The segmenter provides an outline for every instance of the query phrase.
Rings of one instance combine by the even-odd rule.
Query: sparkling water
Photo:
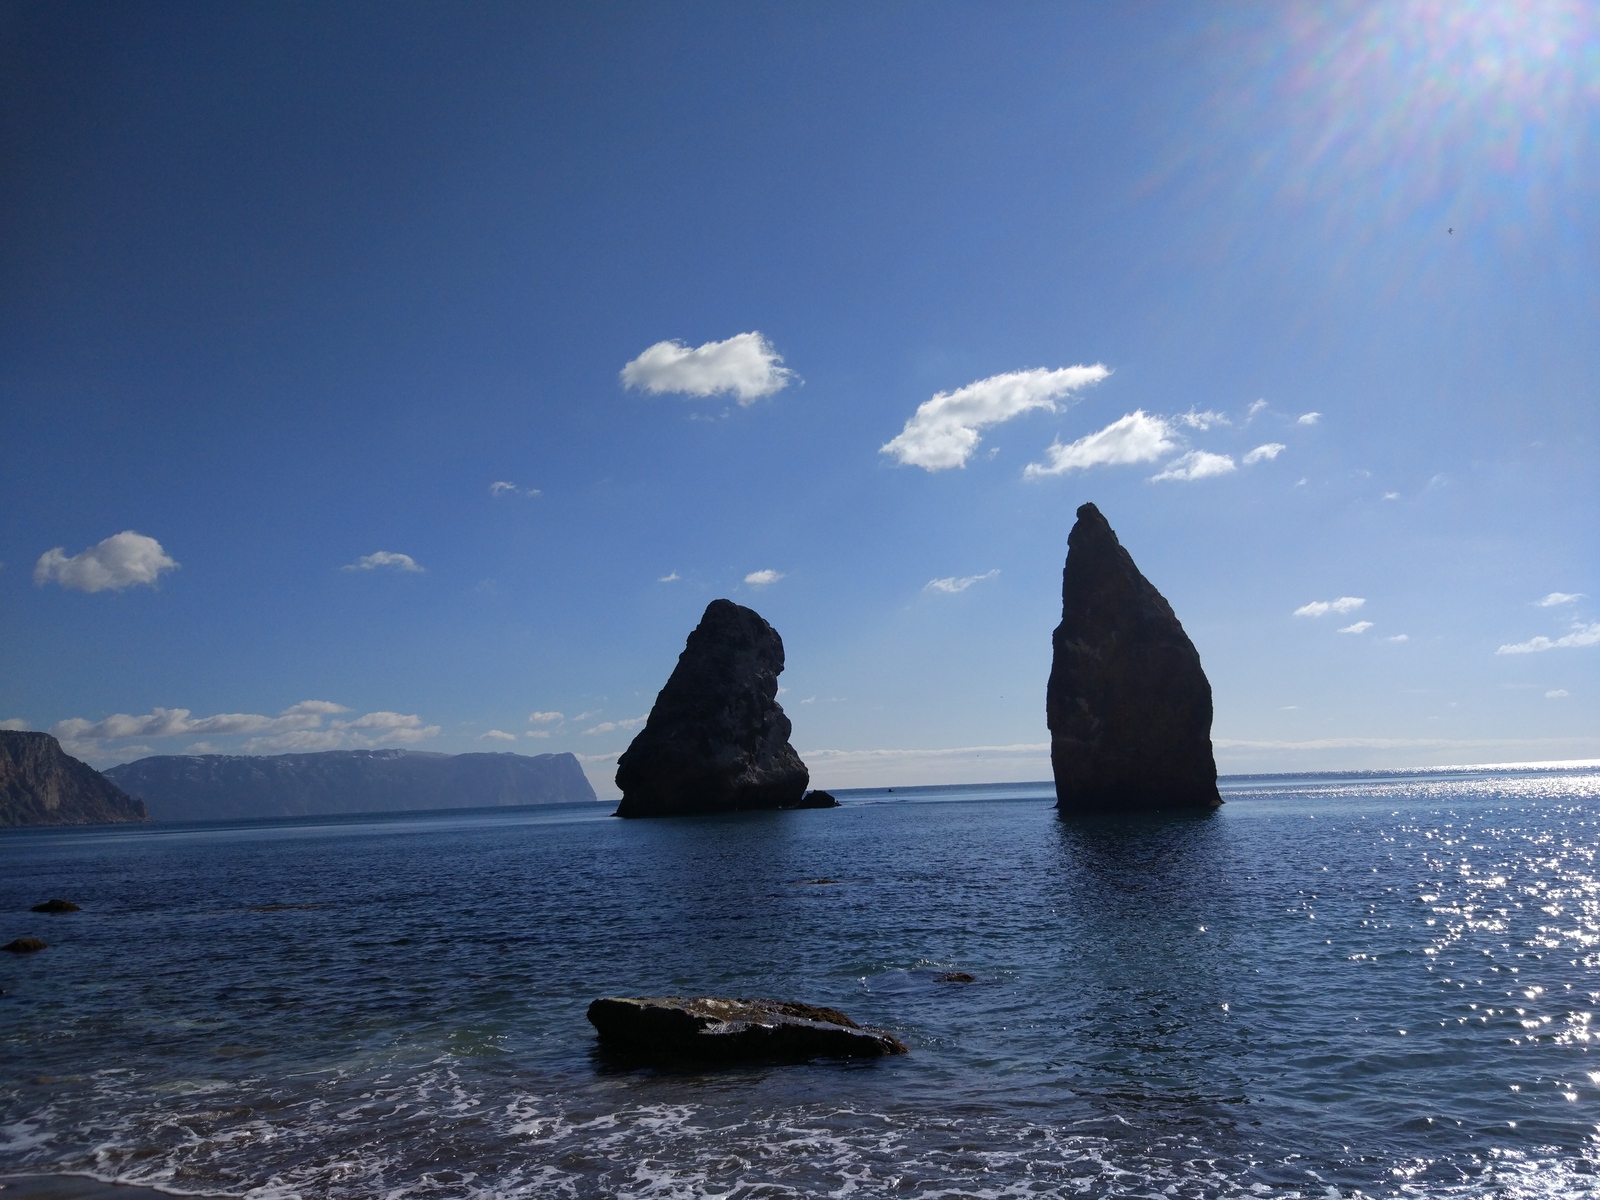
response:
[[[1225,780],[1226,805],[1213,815],[1060,822],[1048,784],[846,792],[841,809],[646,821],[612,820],[609,805],[0,833],[0,938],[42,936],[50,949],[0,961],[0,1172],[73,1173],[179,1191],[271,1197],[851,1197],[1561,1195],[1600,1193],[1600,1060],[1592,1054],[1591,1016],[1600,1006],[1600,772],[1529,769]],[[908,1042],[906,1058],[708,1070],[638,1068],[601,1058],[583,1011],[594,996],[674,993],[772,997],[835,1006]],[[50,918],[26,910],[58,895],[84,910]]]

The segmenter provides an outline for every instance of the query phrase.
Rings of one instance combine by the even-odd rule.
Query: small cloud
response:
[[[817,697],[813,695],[800,701],[801,705],[812,704],[816,702]]]
[[[921,404],[906,422],[901,433],[880,448],[880,453],[892,456],[902,464],[922,467],[929,472],[964,466],[980,442],[979,430],[1036,409],[1057,411],[1057,401],[1106,378],[1111,373],[1102,363],[1050,369],[1041,368],[1004,373],[976,381],[952,392],[940,392]]]
[[[1314,601],[1302,606],[1294,611],[1294,617],[1320,617],[1330,612],[1347,614],[1355,611],[1365,604],[1365,599],[1351,596],[1344,596],[1331,601]]]
[[[1403,633],[1391,636],[1384,639],[1388,642],[1393,643],[1404,643],[1410,640],[1408,634]]]
[[[360,557],[354,562],[340,568],[347,571],[370,571],[380,568],[391,567],[404,572],[420,573],[425,570],[410,555],[400,553],[380,550],[372,554]]]
[[[1308,478],[1303,477],[1297,481],[1295,485],[1297,487],[1303,487],[1308,485]]]
[[[1572,632],[1557,639],[1537,636],[1525,642],[1500,646],[1495,654],[1535,653],[1560,648],[1571,648],[1586,647],[1600,644],[1600,622],[1586,625],[1576,622]]]
[[[517,735],[496,729],[491,729],[478,736],[480,741],[487,739],[513,741],[517,740]]]
[[[744,578],[743,582],[754,587],[763,587],[776,582],[785,577],[784,573],[769,569],[764,569],[749,573]]]
[[[1045,450],[1050,464],[1030,463],[1024,469],[1024,478],[1033,479],[1101,465],[1120,465],[1154,461],[1179,448],[1171,426],[1162,418],[1139,410],[1120,418],[1104,428],[1066,445],[1054,443]]]
[[[559,722],[565,719],[563,714],[558,711],[535,711],[529,715],[528,720],[529,724],[550,724]]]
[[[652,394],[675,393],[701,398],[722,393],[732,394],[743,407],[785,388],[795,373],[781,366],[782,358],[759,331],[738,334],[722,342],[709,342],[693,349],[673,339],[656,343],[625,365],[620,374],[623,386]]]
[[[1358,635],[1373,627],[1373,622],[1366,620],[1362,620],[1345,627],[1338,629],[1337,632],[1343,634],[1354,634]]]
[[[1251,450],[1244,455],[1242,460],[1245,465],[1253,465],[1258,462],[1274,460],[1287,446],[1283,443],[1266,443]]]
[[[675,569],[667,575],[658,578],[658,582],[665,583],[669,583],[679,581],[681,577]]]
[[[584,721],[601,714],[603,710],[589,710],[578,714],[569,719],[575,723]]]
[[[547,729],[539,729],[525,732],[523,736],[526,738],[541,739],[550,739],[553,733]]]
[[[1268,403],[1263,399],[1259,398],[1248,406],[1246,416],[1246,425],[1261,411],[1268,407]]]
[[[1545,692],[1544,695],[1546,699],[1558,699],[1567,697],[1571,694],[1565,689],[1554,689]]]
[[[1199,450],[1192,450],[1176,458],[1161,472],[1151,477],[1152,481],[1191,481],[1233,472],[1236,466],[1232,457]]]
[[[177,569],[180,565],[167,554],[156,539],[128,530],[114,535],[75,555],[67,556],[63,547],[53,548],[41,556],[34,567],[33,581],[37,587],[53,581],[63,587],[92,593],[104,590],[119,590],[139,584],[154,586],[162,572]]]
[[[542,494],[541,490],[536,488],[524,488],[514,483],[506,481],[496,481],[490,484],[491,494],[495,496],[510,495],[520,495],[530,497],[536,497]]]
[[[1392,501],[1400,498],[1400,493],[1393,491],[1388,491],[1383,494],[1382,499],[1386,501]]]
[[[950,577],[931,580],[925,586],[925,590],[950,594],[958,593],[966,590],[978,582],[997,577],[1000,569],[993,569],[985,573],[966,577]]]
[[[1320,412],[1312,411],[1301,415],[1297,420],[1297,424],[1310,426],[1317,424],[1320,420],[1322,415]]]
[[[1217,425],[1230,425],[1231,423],[1225,415],[1210,410],[1198,411],[1192,407],[1188,412],[1177,417],[1179,422],[1191,428],[1205,431]]]
[[[1573,593],[1551,592],[1540,600],[1535,602],[1536,606],[1544,608],[1556,607],[1574,602],[1583,597],[1582,593]]]
[[[596,735],[621,730],[625,731],[634,729],[643,725],[648,720],[648,714],[634,718],[603,722],[581,732],[586,735]]]
[[[33,725],[26,719],[17,717],[0,720],[0,730],[7,731],[27,731],[33,729]]]

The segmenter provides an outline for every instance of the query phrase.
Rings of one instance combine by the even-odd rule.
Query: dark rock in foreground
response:
[[[540,804],[596,800],[595,794],[576,758],[570,753],[531,756],[508,753],[447,754],[394,749],[334,751],[264,756],[240,755],[153,756],[110,768],[107,777],[146,800],[156,820],[217,820]]]
[[[889,1034],[861,1027],[839,1010],[791,1002],[700,997],[651,997],[643,998],[599,998],[590,1005],[587,1014],[604,1047],[645,1057],[676,1058],[717,1061],[802,1060],[818,1057],[859,1058],[908,1053],[905,1045]]]
[[[68,900],[62,899],[52,899],[34,906],[29,910],[35,913],[58,914],[81,911],[80,906]]]
[[[976,977],[968,972],[955,971],[940,974],[935,977],[935,982],[948,983],[971,983],[976,982]]]
[[[831,808],[840,806],[840,802],[829,792],[822,790],[813,790],[806,793],[800,803],[795,807],[804,809],[817,808]]]
[[[42,940],[34,937],[20,937],[0,947],[0,951],[10,952],[19,954],[37,952],[48,948],[48,944]]]
[[[1074,814],[1213,808],[1221,803],[1211,742],[1212,694],[1197,652],[1167,601],[1140,572],[1098,509],[1087,503],[1078,509],[1063,575],[1063,617],[1053,636],[1054,653],[1047,695],[1047,715],[1059,811]]]
[[[755,611],[720,598],[709,605],[652,708],[647,723],[618,761],[616,784],[623,793],[617,816],[640,817],[800,807],[810,774],[789,742],[791,724],[776,700],[778,676],[784,668],[784,648],[778,633]]]
[[[75,825],[144,821],[148,818],[143,804],[85,763],[66,754],[55,737],[41,732],[0,731],[0,826]]]

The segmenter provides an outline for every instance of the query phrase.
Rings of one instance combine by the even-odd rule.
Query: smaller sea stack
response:
[[[620,758],[615,780],[623,794],[616,816],[641,817],[800,807],[809,782],[809,773],[789,741],[791,724],[776,700],[778,676],[784,668],[784,648],[778,633],[755,611],[720,598],[709,605],[659,695],[643,729]]]
[[[1138,569],[1095,504],[1083,504],[1071,533],[1063,580],[1063,618],[1053,635],[1053,659],[1047,694],[1047,715],[1059,811],[1064,815],[1214,808],[1221,804],[1210,734],[1213,713],[1211,691],[1197,652],[1167,601]]]

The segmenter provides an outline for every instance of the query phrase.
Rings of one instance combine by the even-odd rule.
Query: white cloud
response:
[[[23,718],[15,717],[0,720],[0,730],[9,731],[27,731],[33,729],[31,722]]]
[[[1404,643],[1410,640],[1408,634],[1403,633],[1387,637],[1385,640],[1391,643]]]
[[[1294,611],[1294,617],[1320,617],[1330,612],[1346,614],[1356,611],[1366,603],[1365,599],[1351,596],[1344,596],[1331,601],[1314,601],[1302,606]]]
[[[675,393],[698,397],[730,392],[743,407],[785,388],[795,373],[779,365],[784,360],[758,331],[738,335],[721,342],[709,342],[693,349],[673,339],[656,343],[624,366],[620,376],[625,387],[643,390],[652,394]]]
[[[1050,460],[1049,466],[1036,463],[1029,464],[1024,471],[1024,477],[1030,479],[1103,465],[1117,465],[1154,461],[1177,449],[1170,426],[1162,417],[1149,415],[1138,409],[1101,429],[1067,445],[1053,444],[1045,451]]]
[[[1163,481],[1167,480],[1188,481],[1229,473],[1237,469],[1232,457],[1199,450],[1192,450],[1176,458],[1161,472],[1151,477],[1152,481]]]
[[[1570,694],[1566,689],[1554,689],[1545,692],[1544,695],[1546,699],[1556,699],[1568,697]]]
[[[1542,599],[1536,602],[1536,606],[1545,608],[1559,606],[1574,602],[1584,595],[1579,593],[1573,593],[1551,592]]]
[[[1388,491],[1383,494],[1382,499],[1386,501],[1390,501],[1399,499],[1399,493],[1394,491]]]
[[[62,547],[53,548],[41,556],[35,566],[33,578],[36,587],[52,581],[63,587],[94,593],[103,590],[118,590],[138,584],[154,586],[162,572],[177,569],[180,565],[167,554],[157,540],[127,529],[73,556],[67,556]]]
[[[1192,407],[1187,413],[1178,416],[1176,420],[1189,427],[1205,431],[1216,425],[1231,425],[1231,421],[1224,415],[1211,410],[1199,411]]]
[[[372,554],[360,557],[356,562],[345,565],[342,569],[348,571],[364,570],[368,571],[383,567],[393,567],[405,572],[419,573],[425,571],[411,556],[401,553],[380,550]]]
[[[379,711],[348,721],[334,720],[324,726],[325,718],[351,710],[329,701],[307,700],[288,707],[275,717],[260,714],[228,713],[194,718],[189,709],[156,707],[145,715],[114,714],[95,723],[79,717],[58,721],[50,730],[71,753],[101,755],[106,743],[138,738],[254,736],[241,748],[247,753],[263,750],[303,750],[370,747],[393,742],[409,743],[439,734],[440,726],[424,726],[418,716]],[[120,753],[130,753],[133,747],[121,747]]]
[[[1057,410],[1056,400],[1104,379],[1111,373],[1102,363],[1054,369],[1039,368],[995,375],[950,392],[939,392],[919,406],[898,435],[879,450],[903,463],[934,471],[964,466],[980,441],[978,430],[1036,409]]]
[[[648,718],[648,714],[634,718],[603,722],[582,731],[586,735],[596,735],[621,730],[631,730],[642,726]]]
[[[536,488],[524,488],[514,483],[507,481],[496,481],[490,484],[491,494],[495,496],[509,495],[519,495],[531,497],[536,497],[542,494],[541,490]]]
[[[1246,424],[1248,424],[1259,412],[1268,407],[1268,403],[1263,399],[1259,398],[1248,406],[1246,417]]]
[[[657,582],[666,583],[679,581],[681,577],[675,569],[667,575],[658,578]]]
[[[546,729],[526,731],[523,736],[527,738],[540,739],[549,739],[552,735],[551,731]]]
[[[517,740],[517,735],[496,729],[491,729],[480,735],[478,740],[483,740],[488,739],[513,741]]]
[[[528,722],[532,724],[551,724],[565,720],[564,714],[558,711],[535,711],[529,715]]]
[[[1343,634],[1360,634],[1373,627],[1373,622],[1366,620],[1362,620],[1345,627],[1340,628],[1337,632]]]
[[[1258,462],[1274,460],[1286,447],[1283,443],[1266,443],[1251,450],[1244,455],[1242,460],[1245,465],[1253,465]]]
[[[747,574],[744,578],[743,583],[756,587],[763,587],[776,582],[785,577],[783,573],[770,569],[763,569]]]
[[[1542,636],[1537,636],[1525,642],[1499,646],[1496,654],[1511,654],[1543,652],[1551,649],[1585,647],[1600,644],[1600,622],[1587,625],[1580,623],[1575,624],[1572,632],[1555,640]]]
[[[1320,420],[1322,415],[1320,412],[1312,411],[1301,415],[1297,420],[1297,424],[1304,425],[1316,425]]]
[[[931,580],[925,586],[925,590],[951,594],[962,592],[976,583],[996,577],[1000,573],[999,569],[993,569],[985,573],[964,577],[950,577]]]

